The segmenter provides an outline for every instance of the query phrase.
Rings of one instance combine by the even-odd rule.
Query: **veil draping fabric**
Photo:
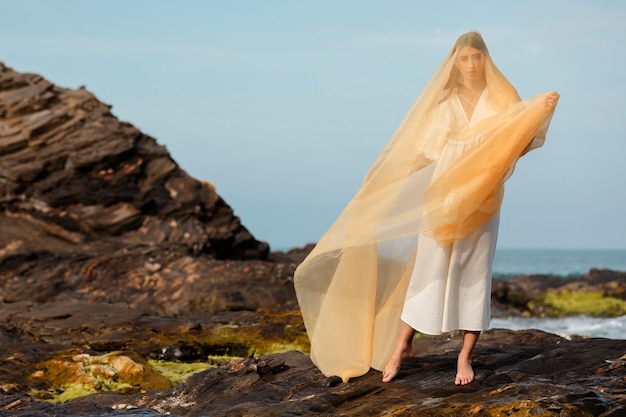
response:
[[[326,376],[337,375],[344,380],[365,374],[372,368],[382,370],[391,354],[397,337],[401,312],[418,245],[418,234],[429,233],[442,246],[459,240],[490,220],[500,210],[504,182],[512,174],[516,161],[529,150],[542,146],[554,107],[547,107],[545,94],[521,101],[515,89],[500,72],[487,54],[485,64],[487,99],[495,111],[493,115],[460,131],[452,131],[438,112],[439,105],[453,93],[460,80],[460,75],[454,64],[457,51],[453,48],[428,83],[370,169],[357,193],[297,270],[294,278],[296,293],[311,344],[311,359]],[[442,172],[436,169],[439,158],[450,140],[473,143]]]

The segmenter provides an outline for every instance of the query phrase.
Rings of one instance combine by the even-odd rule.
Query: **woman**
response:
[[[383,372],[383,381],[388,382],[397,375],[401,361],[413,356],[412,341],[415,331],[433,334],[464,329],[463,344],[458,359],[455,383],[461,385],[472,382],[471,354],[481,331],[489,326],[491,270],[498,228],[498,216],[505,180],[510,176],[519,157],[542,144],[559,95],[554,91],[522,101],[512,86],[493,64],[481,35],[474,31],[462,35],[427,85],[369,171],[359,191],[295,273],[295,288],[311,344],[311,358],[326,376],[337,375],[344,380],[364,374],[372,367]]]

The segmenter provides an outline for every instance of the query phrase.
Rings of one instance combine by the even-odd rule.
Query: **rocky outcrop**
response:
[[[69,297],[89,302],[122,303],[150,313],[166,315],[203,314],[232,309],[257,309],[292,299],[293,292],[288,283],[289,273],[272,263],[245,264],[245,260],[267,260],[270,246],[253,238],[210,183],[192,179],[172,160],[165,148],[129,124],[120,121],[112,115],[109,108],[84,89],[70,90],[58,87],[37,75],[18,73],[0,64],[0,231],[0,302],[52,302]],[[250,278],[276,268],[276,286],[263,286]],[[241,274],[242,270],[251,270],[251,274]]]
[[[0,271],[0,377],[0,387],[6,392],[27,392],[39,400],[65,399],[90,392],[112,390],[128,393],[161,389],[172,384],[153,370],[146,360],[206,362],[208,356],[245,356],[270,350],[277,343],[305,350],[300,340],[304,330],[284,331],[290,312],[297,310],[292,281],[293,271],[301,258],[290,253],[273,253],[270,259],[268,243],[256,241],[208,182],[198,181],[188,176],[171,158],[166,149],[128,123],[121,122],[86,89],[70,90],[58,87],[36,74],[19,74],[0,63]],[[259,322],[267,324],[261,336]]]
[[[492,315],[497,317],[514,316],[539,317],[550,316],[562,316],[574,314],[585,314],[597,316],[620,316],[626,314],[626,272],[597,269],[591,269],[586,275],[564,278],[546,275],[536,275],[515,277],[504,280],[500,279],[494,280],[492,288]]]
[[[129,248],[140,247],[145,253],[152,249],[183,251],[193,254],[205,254],[217,259],[265,259],[268,253],[268,244],[257,241],[242,225],[231,209],[219,196],[212,185],[189,177],[171,158],[166,149],[128,123],[121,122],[111,114],[110,108],[85,89],[70,90],[58,87],[38,75],[18,73],[0,63],[0,231],[0,267],[5,270],[16,263],[49,262],[58,264],[58,257],[70,256],[72,263],[94,255],[101,257],[121,250],[125,256],[131,256]]]

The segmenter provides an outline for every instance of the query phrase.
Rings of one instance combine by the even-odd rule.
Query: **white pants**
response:
[[[416,258],[401,317],[403,321],[419,332],[430,334],[438,334],[459,329],[477,331],[488,329],[490,320],[490,312],[492,269],[499,224],[499,213],[477,231],[452,244],[442,247],[431,237],[419,235]]]

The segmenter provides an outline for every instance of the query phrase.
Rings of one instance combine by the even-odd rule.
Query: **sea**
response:
[[[573,250],[541,249],[497,249],[493,267],[493,275],[495,279],[505,279],[515,276],[537,274],[546,274],[565,278],[583,275],[593,268],[598,269],[608,269],[616,271],[626,271],[626,250],[589,250],[577,249]],[[492,318],[491,323],[491,328],[503,328],[515,330],[528,329],[537,329],[561,335],[565,337],[579,336],[609,338],[614,339],[626,339],[626,315],[614,318],[600,318],[580,315],[563,318]]]

